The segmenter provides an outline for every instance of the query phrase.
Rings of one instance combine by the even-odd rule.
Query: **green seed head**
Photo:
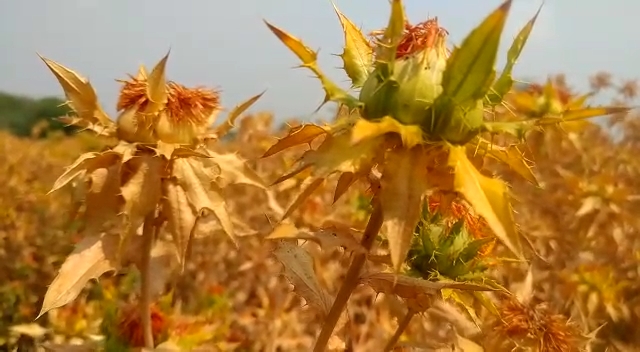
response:
[[[388,51],[387,44],[379,44],[380,48],[375,68],[364,83],[359,99],[364,105],[362,112],[364,119],[375,120],[389,116],[406,125],[419,125],[431,140],[444,140],[454,143],[465,143],[477,134],[483,122],[483,105],[481,99],[469,99],[465,101],[456,101],[443,96],[443,79],[450,54],[446,47],[447,31],[438,25],[437,17],[413,26],[406,23],[403,32],[397,43],[395,55],[390,62],[385,62],[380,53]]]

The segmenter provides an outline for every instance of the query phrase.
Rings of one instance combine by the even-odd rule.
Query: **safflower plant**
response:
[[[492,118],[495,109],[508,106],[504,101],[513,84],[512,70],[535,24],[538,13],[519,32],[508,51],[506,64],[498,75],[495,68],[500,39],[513,1],[506,1],[492,12],[451,51],[447,46],[447,32],[434,17],[418,24],[409,24],[401,0],[390,0],[391,11],[387,27],[366,37],[344,14],[335,8],[344,33],[343,67],[358,95],[354,96],[330,80],[317,65],[317,53],[309,48],[299,39],[268,22],[267,26],[302,62],[301,66],[311,70],[320,81],[325,93],[324,103],[331,101],[349,109],[352,113],[327,125],[306,124],[290,130],[288,135],[278,140],[263,156],[268,157],[291,147],[306,144],[322,139],[317,148],[308,150],[291,172],[279,178],[276,183],[304,173],[309,175],[299,196],[285,212],[284,219],[331,176],[338,177],[334,197],[335,202],[358,180],[370,185],[372,212],[342,285],[335,298],[319,289],[299,265],[304,254],[292,244],[279,239],[276,255],[285,265],[285,274],[308,303],[322,311],[325,320],[313,350],[323,352],[353,290],[362,283],[376,290],[401,296],[416,311],[428,309],[429,299],[444,289],[475,291],[494,289],[489,286],[451,280],[427,280],[399,274],[407,265],[407,256],[414,242],[414,233],[421,216],[421,204],[426,196],[437,193],[445,195],[447,205],[454,201],[470,205],[469,212],[482,219],[495,237],[520,261],[526,260],[522,237],[515,224],[509,186],[497,177],[486,173],[482,166],[486,157],[502,162],[535,185],[535,173],[515,143],[503,147],[493,142],[495,136],[507,136],[519,143],[530,131],[556,125],[568,119],[577,120],[626,111],[626,108],[577,106],[569,109],[546,109],[540,115],[495,122]],[[390,255],[392,272],[363,272],[369,253],[379,233],[384,234]],[[294,269],[293,257],[299,258]]]
[[[211,127],[222,108],[218,91],[207,88],[190,88],[166,79],[165,70],[168,54],[148,72],[142,65],[136,75],[122,81],[117,106],[119,115],[114,122],[101,107],[95,91],[89,81],[72,70],[52,60],[42,58],[62,87],[74,114],[62,120],[115,142],[103,151],[83,154],[57,179],[50,193],[71,185],[78,201],[76,208],[70,210],[83,225],[79,232],[85,236],[66,259],[46,293],[39,316],[73,301],[89,281],[111,271],[118,271],[132,265],[140,272],[139,312],[141,331],[140,344],[151,349],[159,342],[154,340],[155,313],[151,308],[161,293],[172,265],[177,262],[183,269],[195,241],[220,230],[236,241],[233,218],[227,211],[222,191],[229,184],[239,183],[264,188],[264,183],[237,154],[218,154],[210,146],[231,130],[237,118],[263,95],[259,94],[232,108],[225,122],[215,127]]]

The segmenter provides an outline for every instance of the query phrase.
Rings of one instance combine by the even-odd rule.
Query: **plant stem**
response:
[[[154,213],[150,213],[145,219],[143,227],[143,244],[141,265],[140,269],[141,277],[141,287],[139,307],[145,347],[153,349],[155,346],[153,339],[153,334],[151,320],[151,276],[150,267],[151,253],[154,237],[155,218]]]
[[[360,273],[366,261],[367,255],[370,250],[383,223],[383,214],[381,204],[375,196],[372,201],[373,205],[373,211],[370,217],[362,238],[360,244],[364,248],[365,252],[355,254],[342,285],[328,314],[318,337],[313,352],[324,352],[335,327],[354,289],[358,286]]]
[[[394,334],[390,339],[385,347],[384,351],[387,352],[392,351],[395,346],[399,340],[401,336],[408,326],[410,322],[415,314],[414,310],[409,310],[400,322]]]

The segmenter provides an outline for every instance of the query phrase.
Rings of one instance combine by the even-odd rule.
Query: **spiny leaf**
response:
[[[149,284],[150,295],[154,300],[163,293],[167,282],[170,277],[172,264],[175,263],[175,248],[165,241],[156,241],[151,250],[150,257],[149,268],[148,270],[152,273]],[[142,257],[139,251],[136,251],[128,256],[135,266],[141,271],[143,266]],[[142,236],[137,236],[136,241],[142,242]],[[132,247],[138,249],[137,245]]]
[[[302,67],[306,67],[312,71],[320,81],[325,91],[325,98],[321,106],[328,101],[332,101],[344,104],[351,109],[356,109],[362,105],[358,100],[339,87],[327,77],[324,74],[319,68],[317,64],[317,53],[313,51],[303,44],[299,39],[272,25],[266,21],[264,21],[269,28],[302,62]]]
[[[307,179],[300,187],[302,190],[294,199],[287,209],[281,220],[288,218],[292,213],[300,207],[304,201],[308,198],[317,190],[324,184],[325,178],[323,177],[312,177]]]
[[[514,40],[507,54],[507,62],[504,67],[498,80],[494,83],[492,88],[488,95],[489,102],[494,105],[499,104],[512,87],[513,83],[512,72],[513,68],[521,53],[530,35],[537,18],[542,8],[542,4],[533,18],[528,21],[526,25],[522,28]]]
[[[119,236],[115,235],[104,235],[102,236],[91,236],[85,238],[77,244],[73,252],[68,256],[60,269],[58,274],[48,289],[44,299],[42,307],[37,319],[50,310],[63,306],[74,300],[86,285],[89,280],[98,278],[106,272],[118,269],[117,258]]]
[[[410,150],[402,149],[391,151],[387,156],[384,170],[382,174],[380,195],[384,214],[384,224],[389,244],[389,249],[394,269],[399,271],[404,261],[411,244],[415,227],[420,218],[420,207],[423,195],[427,189],[426,177],[427,157],[422,148],[416,147]]]
[[[220,169],[220,176],[214,180],[219,186],[223,188],[230,184],[242,184],[251,185],[263,189],[267,188],[266,187],[265,183],[259,175],[247,165],[245,161],[238,154],[220,154],[212,152],[209,152],[211,158],[200,161],[205,165],[210,164],[216,164]]]
[[[216,129],[216,134],[220,137],[224,136],[234,127],[236,119],[245,111],[255,103],[266,91],[263,92],[250,98],[247,100],[235,106],[230,112],[224,124],[220,126]]]
[[[520,238],[517,232],[509,199],[509,190],[504,182],[484,176],[476,169],[467,157],[465,147],[450,147],[449,166],[454,169],[454,189],[465,197],[473,207],[476,212],[485,219],[498,238],[520,259],[524,260]]]
[[[303,249],[290,241],[284,240],[280,240],[276,242],[276,247],[273,252],[276,258],[283,264],[284,270],[284,275],[294,287],[294,291],[299,295],[306,300],[307,304],[315,308],[323,317],[329,312],[333,299],[322,289],[317,281],[311,256]]]
[[[98,229],[107,221],[116,217],[120,211],[123,204],[123,200],[120,194],[121,176],[121,163],[118,162],[106,167],[97,168],[92,172],[87,174],[87,188],[85,198],[85,205],[86,209],[84,214],[85,226],[84,231],[90,234],[95,234]]]
[[[364,249],[351,233],[330,228],[323,228],[316,231],[311,231],[300,229],[290,223],[284,222],[274,228],[274,229],[265,239],[273,240],[288,239],[292,239],[309,240],[319,245],[322,249],[327,250],[338,248],[343,248],[351,252],[365,253]]]
[[[405,125],[390,117],[385,117],[378,121],[369,121],[362,119],[358,120],[352,130],[352,143],[355,144],[389,133],[397,133],[401,138],[404,146],[409,149],[424,142],[422,129],[416,125]]]
[[[389,69],[382,72],[387,72],[391,75],[391,69],[395,60],[396,56],[397,47],[401,40],[405,29],[406,17],[404,10],[403,5],[401,0],[391,0],[391,11],[387,27],[385,29],[382,40],[378,45],[377,51],[378,50],[376,59],[377,65],[384,65]]]
[[[100,107],[96,93],[88,80],[82,77],[75,72],[49,59],[39,56],[44,61],[47,66],[56,77],[63,89],[71,107],[81,119],[91,122],[98,122],[105,126],[114,126],[113,122]]]
[[[538,182],[529,164],[525,159],[524,155],[514,144],[507,147],[503,147],[491,144],[490,142],[481,138],[477,145],[479,152],[485,153],[489,156],[506,164],[514,171],[528,181],[537,186],[539,186]]]
[[[373,60],[373,50],[367,39],[359,29],[345,16],[339,11],[335,3],[332,3],[335,11],[338,16],[343,29],[345,40],[344,52],[340,55],[343,61],[345,71],[351,80],[353,87],[362,87],[369,74],[369,70],[371,69]]]
[[[133,174],[127,182],[121,188],[121,192],[125,202],[123,210],[127,218],[127,228],[124,239],[126,242],[126,237],[134,233],[142,224],[146,216],[154,211],[162,196],[161,189],[161,182],[165,165],[161,158],[146,155],[133,158],[127,162],[124,167],[130,168]]]
[[[147,97],[152,104],[147,104],[145,111],[147,113],[156,113],[164,108],[168,100],[168,94],[165,75],[166,63],[169,56],[169,51],[154,67],[148,77],[147,84]]]
[[[97,168],[106,167],[114,164],[121,156],[118,152],[112,151],[107,151],[102,153],[92,152],[83,154],[57,179],[52,188],[47,194],[50,194],[63,187],[79,175],[84,172],[90,173]]]
[[[196,217],[189,203],[186,193],[176,180],[172,179],[168,179],[163,183],[164,189],[164,195],[163,214],[167,219],[167,228],[172,237],[173,242],[179,257],[179,261],[184,269],[188,244],[191,239],[191,234],[195,225]]]
[[[447,288],[470,291],[491,291],[492,289],[485,286],[472,283],[465,283],[450,281],[439,281],[435,282],[402,275],[384,272],[373,273],[365,274],[360,278],[360,282],[369,286],[376,292],[396,295],[406,300],[411,300],[414,306],[422,305],[428,307],[429,302],[420,302],[423,301],[429,301],[432,296],[441,296],[441,290]]]
[[[264,153],[263,158],[270,156],[297,145],[306,144],[310,144],[313,140],[322,135],[327,133],[326,129],[313,124],[306,124],[290,130],[287,136],[280,139]]]
[[[220,168],[213,165],[204,165],[202,159],[178,159],[174,161],[173,176],[177,178],[178,183],[185,191],[190,204],[195,210],[197,214],[207,210],[212,211],[215,215],[226,234],[237,244],[232,221],[226,209],[226,204],[221,194],[222,190],[216,184],[214,179],[220,175]]]
[[[556,118],[554,117],[544,117],[537,120],[535,124],[542,125],[555,124],[560,122],[564,122],[577,121],[599,116],[604,116],[608,115],[628,112],[632,108],[626,107],[589,107],[581,109],[571,110],[563,112],[561,116]]]
[[[467,36],[460,47],[454,51],[448,60],[447,67],[443,75],[442,85],[443,89],[443,97],[448,97],[456,103],[461,103],[472,100],[483,98],[489,89],[495,74],[494,68],[501,35],[513,0],[507,0]]]

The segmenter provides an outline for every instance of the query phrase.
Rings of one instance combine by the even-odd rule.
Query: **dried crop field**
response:
[[[405,21],[401,1],[393,0],[388,28],[367,37],[336,9],[345,33],[345,71],[361,94],[356,98],[329,81],[318,67],[314,53],[296,37],[267,22],[269,29],[320,79],[328,99],[341,106],[333,120],[321,125],[294,121],[277,127],[271,113],[245,113],[263,94],[253,96],[216,120],[222,106],[217,91],[183,86],[166,78],[167,55],[148,71],[144,66],[122,83],[116,119],[106,115],[90,83],[80,74],[50,59],[42,59],[59,82],[75,113],[62,120],[83,130],[71,136],[52,133],[45,139],[20,138],[4,132],[0,134],[0,349],[10,351],[457,351],[640,351],[640,136],[640,115],[631,108],[639,92],[635,80],[620,84],[604,72],[590,78],[592,92],[575,92],[561,74],[544,81],[515,86],[510,72],[536,19],[526,24],[509,52],[509,65],[496,76],[495,54],[511,1],[494,10],[452,53],[445,46],[447,32],[434,20],[412,25]],[[608,106],[590,106],[589,100],[601,92],[616,96]],[[418,67],[419,76],[401,74]]]

